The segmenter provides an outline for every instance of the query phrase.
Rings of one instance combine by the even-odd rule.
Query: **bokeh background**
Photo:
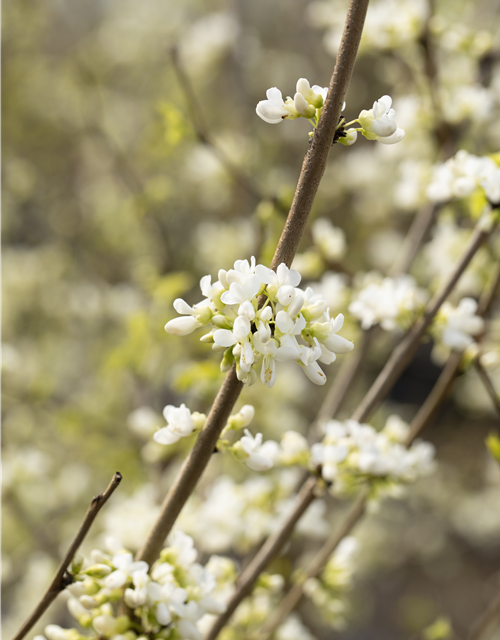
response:
[[[3,4],[3,577],[3,626],[7,636],[17,628],[44,589],[91,496],[102,490],[116,469],[125,479],[85,546],[91,549],[105,530],[116,532],[138,548],[188,443],[164,449],[150,440],[165,405],[186,402],[192,410],[206,411],[222,379],[217,358],[194,335],[180,340],[163,332],[176,297],[199,301],[198,278],[254,254],[268,264],[283,224],[308,142],[306,121],[267,125],[255,115],[255,105],[272,85],[292,96],[299,76],[326,87],[329,82],[346,7],[344,0],[307,1],[219,0],[86,0],[6,0]],[[392,148],[360,140],[352,148],[334,147],[311,218],[325,217],[346,234],[334,256],[325,257],[308,228],[296,263],[309,283],[329,272],[332,307],[346,314],[346,335],[359,342],[361,330],[346,311],[352,285],[361,272],[389,269],[414,215],[424,204],[432,166],[462,148],[481,156],[500,149],[500,44],[498,6],[495,1],[373,0],[345,111],[348,121],[386,92],[394,98],[398,124],[408,131],[404,142]],[[333,637],[368,640],[416,637],[440,616],[448,617],[457,637],[462,637],[500,587],[500,471],[483,446],[486,435],[499,427],[491,403],[472,371],[464,373],[424,436],[437,445],[438,471],[409,489],[403,499],[388,499],[357,530],[361,551],[344,625]],[[241,401],[257,406],[256,428],[270,438],[290,428],[306,433],[324,394],[292,367],[283,366],[274,389],[246,388]],[[472,227],[469,201],[443,209],[412,270],[421,284],[432,290],[451,262],[457,234]],[[432,344],[427,341],[372,423],[380,427],[394,411],[409,421],[436,381],[442,363],[431,358]],[[204,553],[211,549],[196,528],[196,512],[222,472],[243,483],[248,474],[232,460],[213,460],[184,525]],[[390,333],[378,340],[339,414],[346,418],[389,354],[400,334]],[[480,296],[499,252],[495,238],[477,257],[460,286],[460,295]],[[281,570],[290,572],[293,560],[316,549],[322,541],[305,535],[294,540]],[[307,601],[301,607],[302,619],[319,639],[333,636]],[[323,518],[329,528],[339,521],[345,504],[328,498]],[[219,549],[239,559],[253,544],[247,540]],[[70,624],[63,605],[55,605],[44,620]],[[492,337],[500,338],[499,304],[493,309]],[[500,389],[498,368],[492,378]],[[327,369],[333,379],[338,364]]]

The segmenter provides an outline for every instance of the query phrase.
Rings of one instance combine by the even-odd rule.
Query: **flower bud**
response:
[[[117,630],[117,622],[115,618],[109,615],[101,615],[94,618],[92,625],[99,635],[107,636],[108,637],[115,634]],[[56,640],[55,638],[50,640]]]
[[[45,627],[45,636],[50,640],[67,640],[67,636],[66,632],[63,628],[58,625],[50,624]]]
[[[308,103],[302,94],[297,92],[294,97],[294,104],[295,108],[300,115],[307,118],[311,118],[315,116],[316,112],[316,108]]]
[[[71,566],[71,573],[74,574],[78,574],[80,571],[82,567],[84,562],[84,558],[81,554],[77,554],[73,559]]]
[[[234,357],[232,351],[233,351],[232,347],[230,347],[225,350],[223,358],[220,367],[222,372],[224,372],[229,371],[234,361]]]
[[[180,336],[184,336],[190,334],[200,325],[197,319],[191,316],[177,317],[165,324],[165,328],[166,332],[172,335]]]
[[[112,572],[112,568],[108,565],[102,564],[95,564],[86,569],[83,573],[87,574],[91,577],[99,578],[103,578],[107,576]]]

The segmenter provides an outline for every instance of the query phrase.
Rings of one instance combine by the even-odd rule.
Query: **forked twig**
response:
[[[20,640],[25,636],[41,617],[58,595],[71,581],[71,579],[67,572],[68,567],[73,559],[78,549],[87,535],[98,513],[119,485],[122,479],[121,473],[116,472],[106,490],[93,498],[77,533],[60,564],[52,581],[33,611],[15,635],[12,640]]]

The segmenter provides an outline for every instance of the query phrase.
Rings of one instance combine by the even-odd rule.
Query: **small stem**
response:
[[[485,611],[475,623],[471,632],[467,637],[466,640],[482,640],[491,629],[494,623],[497,622],[500,617],[500,594],[498,594],[491,602]]]
[[[255,636],[255,640],[266,640],[299,603],[303,594],[303,585],[306,580],[317,576],[324,569],[328,559],[335,550],[344,537],[350,532],[362,517],[365,512],[368,494],[368,489],[366,486],[359,494],[349,509],[345,518],[342,522],[339,528],[335,530],[332,536],[328,539],[312,561],[300,582],[296,583],[287,594],[281,603],[266,622],[263,627]]]
[[[217,618],[203,640],[215,640],[219,633],[229,620],[241,601],[251,593],[254,584],[260,574],[266,567],[271,559],[277,555],[291,535],[296,524],[307,508],[315,498],[316,479],[311,477],[306,481],[297,497],[294,508],[280,528],[270,536],[244,571],[237,580],[236,589],[227,606],[227,610]]]
[[[481,364],[479,359],[476,359],[474,364],[480,379],[492,401],[493,405],[498,416],[500,419],[500,401],[499,396],[496,391],[487,372]]]
[[[232,179],[250,194],[256,201],[271,200],[276,206],[280,206],[277,198],[266,195],[261,190],[255,183],[253,179],[248,175],[227,156],[214,141],[210,133],[201,108],[190,80],[180,61],[178,54],[177,47],[173,46],[171,50],[171,58],[174,70],[181,88],[184,93],[187,103],[189,116],[195,133],[200,142],[210,147]]]
[[[446,299],[478,250],[492,230],[485,230],[482,218],[476,226],[465,251],[446,281],[427,306],[421,319],[415,323],[394,351],[351,418],[362,423],[367,419],[390,390],[417,350],[420,341],[442,304]]]
[[[374,327],[363,333],[360,346],[350,355],[345,356],[339,369],[324,399],[315,422],[318,425],[330,419],[334,418],[341,406],[343,401],[361,366],[364,363],[369,347],[376,332],[376,328]]]
[[[93,498],[78,532],[72,542],[59,566],[53,579],[43,596],[31,614],[21,627],[17,633],[13,636],[12,640],[21,640],[32,628],[45,612],[61,591],[65,588],[67,577],[66,572],[78,549],[87,535],[98,513],[119,485],[122,479],[122,475],[117,471],[114,475],[109,485],[104,492]]]
[[[395,261],[387,275],[393,277],[406,273],[412,265],[419,248],[427,233],[434,221],[438,206],[433,204],[428,204],[420,209],[416,214]]]

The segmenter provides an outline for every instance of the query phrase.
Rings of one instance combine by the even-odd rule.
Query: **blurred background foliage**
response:
[[[192,410],[206,411],[222,379],[217,360],[195,335],[181,339],[167,335],[162,326],[173,316],[172,301],[179,296],[197,302],[199,277],[253,254],[269,263],[289,207],[308,140],[306,121],[269,126],[255,116],[255,105],[273,85],[292,95],[297,77],[327,86],[332,71],[338,26],[344,21],[346,2],[207,0],[87,0],[5,0],[3,7],[3,295],[3,436],[4,504],[3,531],[4,630],[12,633],[43,590],[59,556],[75,530],[91,496],[102,490],[115,470],[123,472],[123,482],[115,511],[131,509],[132,529],[139,538],[148,527],[154,502],[160,500],[189,442],[165,450],[150,441],[150,425],[162,426],[161,409],[185,401]],[[333,264],[320,255],[308,228],[297,264],[312,281],[328,269],[344,274],[347,283],[356,272],[388,269],[416,210],[423,204],[430,166],[462,148],[482,156],[500,149],[500,88],[498,10],[495,2],[435,2],[433,20],[426,24],[429,6],[419,2],[394,3],[398,24],[387,0],[374,0],[347,102],[348,120],[386,93],[391,94],[407,139],[395,149],[361,140],[352,148],[334,148],[311,217],[325,216],[345,232],[348,252]],[[340,638],[410,638],[445,613],[461,636],[500,586],[500,474],[484,448],[484,438],[496,424],[489,401],[471,374],[459,380],[461,401],[449,400],[426,436],[438,446],[439,472],[411,489],[406,500],[390,500],[359,529],[363,561],[352,599],[350,623]],[[324,392],[285,366],[274,389],[246,388],[241,399],[257,406],[256,428],[272,438],[291,427],[305,433]],[[409,420],[439,374],[425,345],[374,421],[379,426],[394,410]],[[376,347],[340,414],[347,417],[397,339],[386,335]],[[475,276],[462,293],[477,296],[485,284],[497,246],[491,244],[477,260]],[[232,460],[214,460],[199,490],[200,497],[221,471],[243,480],[246,472]],[[423,284],[433,288],[435,277],[423,252],[413,271]],[[429,81],[425,29],[430,30],[438,76]],[[331,637],[305,603],[302,616],[319,637]],[[463,204],[449,210],[465,229],[473,225]],[[433,103],[434,81],[444,87],[439,113]],[[335,522],[342,507],[329,500],[328,522]],[[359,329],[348,316],[346,333],[359,342]],[[379,13],[392,26],[393,31],[376,26]],[[48,614],[51,622],[66,615],[61,608]],[[302,540],[290,557],[309,549]]]

